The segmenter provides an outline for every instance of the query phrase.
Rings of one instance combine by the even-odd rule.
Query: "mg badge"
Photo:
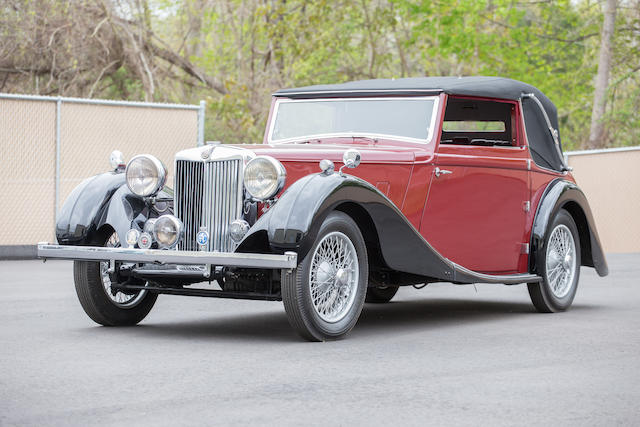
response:
[[[209,239],[209,235],[207,231],[206,230],[202,230],[197,233],[196,238],[197,243],[201,246],[205,246],[207,243]]]
[[[212,154],[216,147],[215,146],[211,146],[201,152],[201,158],[204,160],[208,159]]]

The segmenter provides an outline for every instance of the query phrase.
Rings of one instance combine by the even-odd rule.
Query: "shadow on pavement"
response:
[[[446,299],[427,299],[411,301],[401,301],[384,304],[366,304],[356,327],[360,332],[383,331],[387,329],[431,329],[449,327],[458,327],[465,324],[493,320],[501,320],[508,321],[524,315],[534,316],[546,316],[537,312],[531,303],[523,303],[503,301],[489,301]],[[597,306],[573,305],[570,311],[579,311],[597,308]]]
[[[401,301],[384,304],[366,304],[358,322],[352,334],[361,337],[374,334],[378,335],[386,331],[402,329],[407,332],[418,329],[425,330],[453,327],[461,327],[466,324],[501,319],[508,321],[516,316],[528,315],[533,316],[550,316],[543,314],[538,314],[530,303],[505,302],[449,299],[427,299],[411,301]],[[206,340],[211,339],[236,341],[241,340],[279,342],[295,342],[300,340],[288,323],[284,310],[274,312],[243,312],[236,315],[195,320],[160,323],[144,323],[137,327],[127,328],[125,333],[134,335],[138,339],[163,337],[173,339]],[[599,307],[587,305],[577,305],[572,307],[571,311],[591,310]],[[122,328],[99,328],[106,332],[116,331],[123,332]]]

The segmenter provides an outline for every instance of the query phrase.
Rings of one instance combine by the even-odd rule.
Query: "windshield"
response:
[[[282,99],[277,101],[275,115],[272,122],[270,136],[270,142],[280,142],[318,137],[343,136],[365,136],[398,138],[428,142],[432,136],[436,113],[437,97],[408,97],[404,98],[368,98],[289,100]]]

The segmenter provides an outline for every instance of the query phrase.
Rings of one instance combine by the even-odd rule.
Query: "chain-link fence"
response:
[[[127,159],[142,153],[153,154],[164,162],[169,172],[168,180],[172,180],[174,155],[177,151],[204,143],[204,103],[194,105],[144,103],[52,97],[0,94],[0,185],[3,194],[0,205],[0,215],[3,225],[0,229],[0,246],[33,245],[39,241],[54,241],[55,216],[70,192],[84,179],[109,169],[109,154],[116,149],[122,151]]]

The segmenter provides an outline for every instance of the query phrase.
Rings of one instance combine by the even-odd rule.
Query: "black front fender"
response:
[[[126,232],[131,228],[132,221],[144,210],[145,206],[144,200],[132,194],[126,184],[125,175],[121,173],[107,172],[87,179],[77,186],[68,197],[59,213],[56,225],[56,238],[60,244],[80,245],[88,243],[96,231],[100,230],[105,225],[110,225],[118,234],[120,241],[124,241]]]
[[[581,189],[574,183],[561,179],[556,179],[549,184],[542,197],[537,209],[532,230],[531,241],[530,272],[539,274],[538,267],[546,250],[545,243],[546,237],[549,232],[549,224],[560,209],[566,209],[572,216],[578,228],[580,237],[582,265],[594,267],[600,276],[606,276],[608,272],[608,266],[599,238],[592,213],[587,200]]]

